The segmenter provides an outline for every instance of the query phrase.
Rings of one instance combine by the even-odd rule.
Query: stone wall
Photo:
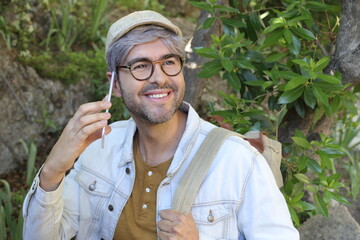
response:
[[[33,141],[38,146],[42,145],[48,141],[44,136],[48,131],[56,131],[49,125],[54,124],[58,129],[62,129],[79,105],[88,101],[88,94],[84,92],[84,88],[85,84],[81,83],[74,85],[66,86],[59,82],[40,78],[33,68],[22,65],[15,61],[12,52],[6,49],[1,39],[0,41],[0,135],[0,174],[8,172],[26,159],[26,154],[20,142],[21,138],[26,142]]]

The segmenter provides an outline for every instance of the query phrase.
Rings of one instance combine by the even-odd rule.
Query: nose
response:
[[[160,86],[164,85],[168,79],[168,77],[163,71],[161,68],[161,62],[155,62],[153,66],[154,66],[154,70],[152,75],[148,81],[150,82],[148,83],[155,83],[159,85]]]

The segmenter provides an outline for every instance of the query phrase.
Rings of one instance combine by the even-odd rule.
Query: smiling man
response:
[[[81,105],[65,128],[36,177],[25,200],[23,209],[24,221],[24,239],[79,239],[228,239],[295,240],[300,239],[297,230],[293,227],[286,203],[265,160],[249,143],[238,137],[230,137],[223,144],[213,162],[207,175],[198,192],[189,214],[185,215],[171,208],[175,191],[200,145],[215,126],[201,119],[190,105],[183,101],[185,86],[183,72],[184,43],[180,29],[163,16],[153,11],[140,11],[128,15],[115,22],[109,30],[106,45],[107,75],[110,81],[113,71],[115,75],[113,92],[116,97],[122,97],[132,119],[107,125],[110,114],[103,111],[112,107],[106,100]],[[102,127],[106,127],[106,141],[105,148],[100,147]],[[64,174],[71,169],[70,174]]]

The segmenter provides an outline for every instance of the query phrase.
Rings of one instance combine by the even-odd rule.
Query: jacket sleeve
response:
[[[64,201],[63,197],[64,187],[68,190],[73,191],[77,191],[78,185],[74,178],[77,172],[76,167],[77,163],[74,168],[66,178],[63,179],[56,190],[49,192],[44,191],[39,185],[39,176],[41,169],[38,172],[24,201],[23,208],[24,225],[23,230],[23,240],[30,240],[34,239],[39,240],[43,239],[49,240],[70,239],[76,235],[78,224],[79,208],[78,199],[78,194],[72,194],[72,201],[71,208],[69,209],[64,208]]]
[[[244,198],[243,203],[238,212],[238,227],[247,240],[299,240],[299,233],[293,225],[287,205],[285,200],[277,185],[270,168],[260,153],[255,154],[252,162],[252,166],[249,171],[247,178],[247,183],[244,190]]]

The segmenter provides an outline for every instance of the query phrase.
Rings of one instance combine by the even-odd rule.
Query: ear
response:
[[[119,83],[120,81],[117,80],[117,75],[115,75],[113,86],[113,90],[112,91],[114,95],[114,96],[118,97],[122,97]],[[106,74],[109,81],[109,82],[111,81],[111,77],[112,73],[111,72],[107,72]]]

